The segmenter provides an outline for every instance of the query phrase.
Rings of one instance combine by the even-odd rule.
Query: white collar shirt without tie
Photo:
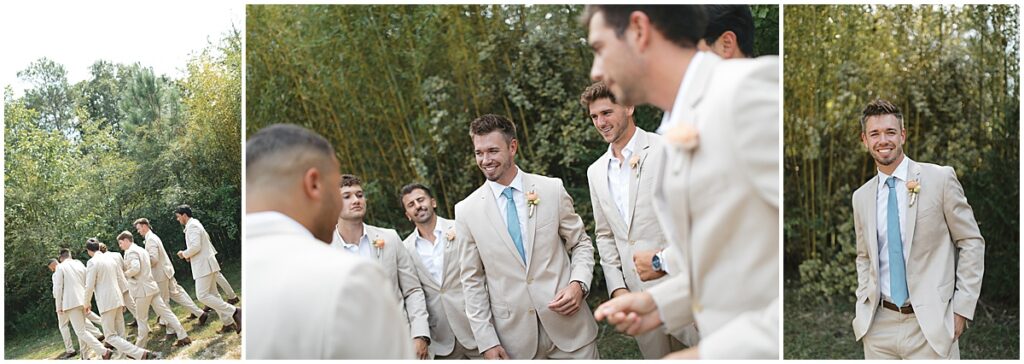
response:
[[[438,285],[442,284],[442,273],[444,265],[444,251],[447,240],[443,239],[441,230],[436,224],[433,233],[435,239],[433,243],[421,236],[418,229],[415,230],[416,236],[415,244],[416,250],[422,262],[427,269],[431,276]]]
[[[521,171],[516,166],[516,175],[509,186],[504,186],[494,181],[487,182],[494,194],[498,209],[501,215],[503,222],[506,222],[507,229],[507,217],[508,215],[506,210],[507,200],[502,193],[506,187],[510,187],[514,190],[512,193],[519,220],[521,236],[525,238],[528,215],[525,193],[523,189],[523,179]],[[526,244],[525,239],[522,243]]]
[[[338,248],[346,252],[370,259],[375,259],[375,253],[371,244],[371,241],[367,234],[366,224],[364,222],[363,227],[363,233],[357,244],[351,244],[347,242],[342,238],[338,229],[336,228],[333,235],[331,246]]]
[[[877,177],[878,181],[876,199],[876,219],[878,248],[879,274],[878,280],[881,296],[886,300],[892,302],[891,296],[889,259],[887,235],[889,189],[885,182],[890,176],[879,171]],[[892,175],[896,177],[895,186],[900,216],[899,220],[904,259],[906,271],[910,271],[909,266],[909,252],[907,248],[908,238],[906,234],[906,213],[908,206],[908,191],[906,186],[910,159],[905,156]]]
[[[608,162],[608,186],[610,195],[620,215],[629,227],[631,216],[628,203],[629,195],[630,178],[634,175],[634,169],[630,161],[635,153],[635,147],[637,136],[641,131],[638,127],[629,141],[621,152],[623,158],[621,161],[615,157],[611,146],[606,154]]]
[[[672,112],[680,110],[684,107],[684,97],[683,92],[688,86],[692,79],[696,77],[695,73],[698,68],[700,63],[704,56],[704,52],[697,51],[691,60],[685,72],[679,88],[671,110],[664,111],[662,120],[660,126],[657,128],[656,133],[663,135],[681,121],[672,119]],[[700,129],[697,125],[693,127]]]

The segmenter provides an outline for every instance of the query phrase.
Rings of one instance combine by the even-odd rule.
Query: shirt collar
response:
[[[339,242],[345,247],[354,246],[359,246],[364,240],[369,241],[368,234],[368,226],[364,221],[363,226],[363,233],[360,238],[357,242],[351,244],[347,242],[342,238],[340,234],[340,230],[336,227],[334,232],[335,238]]]
[[[496,200],[502,193],[506,187],[511,187],[515,190],[525,193],[523,189],[523,185],[521,169],[520,171],[516,166],[516,174],[509,186],[503,185],[495,181],[489,181],[487,182],[492,190],[492,192]]]
[[[904,154],[902,162],[896,168],[891,176],[894,176],[900,181],[907,181],[909,162],[910,158],[905,155]],[[878,185],[879,189],[885,188],[886,181],[890,176],[885,174],[879,170],[878,173]]]
[[[435,234],[435,238],[441,237],[442,231],[440,221],[440,219],[435,217],[436,219],[435,224],[435,228],[433,231],[434,236]],[[414,233],[417,239],[422,239],[427,240],[420,233],[419,229],[418,228],[414,228]]]
[[[643,131],[638,127],[636,127],[633,135],[622,151],[623,156],[628,160],[630,156],[634,155],[635,147],[637,140],[637,136]],[[610,143],[606,154],[608,159],[612,161],[618,162],[618,159],[615,158],[612,150],[612,146]]]
[[[695,75],[697,69],[704,56],[705,52],[697,51],[689,63],[682,79],[671,110],[665,110],[663,116],[662,121],[656,132],[659,134],[663,134],[669,130],[674,124],[672,118],[672,113],[676,111],[681,110],[684,106],[684,92],[691,82]]]

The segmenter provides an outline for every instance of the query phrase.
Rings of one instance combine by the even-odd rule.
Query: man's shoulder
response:
[[[377,237],[372,235],[378,235],[382,238],[395,241],[400,241],[402,240],[395,229],[375,226],[374,225],[366,224],[367,230],[368,235],[371,235],[371,241]]]
[[[455,206],[455,219],[458,219],[459,217],[465,209],[474,207],[474,201],[478,201],[484,196],[483,194],[487,192],[487,186],[486,182],[480,186],[459,202]]]

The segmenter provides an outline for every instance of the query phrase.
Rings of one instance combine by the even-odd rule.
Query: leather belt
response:
[[[885,308],[905,314],[909,314],[914,313],[913,306],[909,305],[903,307],[899,307],[892,303],[888,301],[882,300],[881,305]]]

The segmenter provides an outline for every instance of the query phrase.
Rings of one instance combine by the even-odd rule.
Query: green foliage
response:
[[[484,180],[474,160],[468,126],[480,114],[493,113],[507,116],[517,125],[520,147],[516,163],[526,171],[561,178],[590,232],[594,229],[585,169],[608,149],[577,99],[590,82],[591,51],[586,44],[586,29],[577,22],[584,6],[571,5],[331,6],[251,5],[247,7],[247,103],[247,134],[274,123],[296,123],[321,133],[335,146],[343,173],[357,174],[368,183],[369,223],[398,229],[401,235],[414,229],[400,208],[398,192],[402,184],[422,182],[434,189],[440,215],[453,218],[454,205],[480,185]],[[757,41],[775,42],[761,52],[777,54],[778,6],[755,6],[766,30],[758,30]],[[645,105],[634,112],[638,126],[652,132],[660,123],[661,112]],[[600,269],[595,266],[595,292],[605,285]]]
[[[91,78],[68,86],[63,66],[42,58],[18,74],[32,85],[23,98],[15,98],[9,86],[5,91],[5,269],[5,331],[9,336],[55,326],[50,275],[44,264],[63,247],[71,248],[77,258],[85,261],[84,240],[96,236],[117,251],[115,237],[121,230],[135,231],[130,223],[139,217],[147,217],[170,253],[185,248],[181,225],[173,218],[172,207],[184,203],[192,205],[198,219],[204,222],[222,261],[240,260],[240,132],[241,100],[240,35],[236,30],[188,61],[186,75],[181,81],[154,75],[151,68],[98,61],[90,68]],[[187,262],[172,258],[180,280],[191,280]]]
[[[787,282],[800,283],[802,292],[818,297],[853,298],[854,258],[851,197],[854,190],[876,174],[875,165],[859,140],[861,109],[874,98],[886,98],[902,108],[907,131],[906,154],[914,160],[954,166],[986,241],[986,265],[981,300],[994,300],[1015,306],[1019,299],[1019,205],[1019,183],[1019,73],[1018,8],[1014,6],[851,6],[794,6],[785,8],[784,137],[785,274]]]

